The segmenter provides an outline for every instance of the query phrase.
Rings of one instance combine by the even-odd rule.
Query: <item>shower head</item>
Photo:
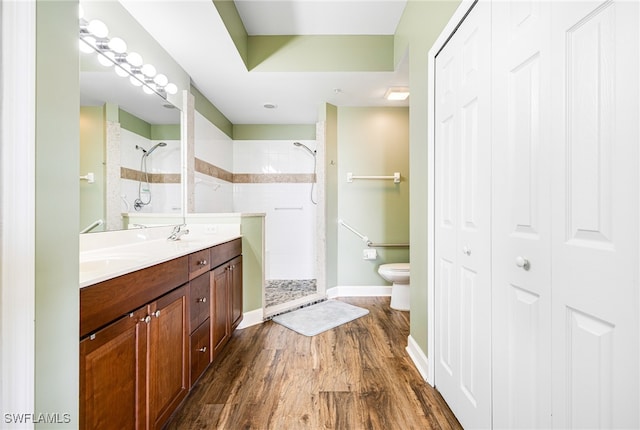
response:
[[[168,145],[164,142],[159,142],[159,143],[150,148],[149,150],[145,151],[145,156],[149,156],[155,149],[159,147],[164,147]]]
[[[317,152],[317,151],[311,149],[305,145],[299,142],[293,142],[293,145],[304,149],[310,153],[311,155],[315,157]]]

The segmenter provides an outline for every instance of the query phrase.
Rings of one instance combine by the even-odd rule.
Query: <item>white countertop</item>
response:
[[[80,247],[80,259],[79,288],[85,287],[170,260],[241,237],[239,230],[231,229],[224,229],[213,232],[197,226],[186,226],[191,232],[177,241],[170,241],[166,239],[172,231],[170,227],[162,228],[129,230],[117,232],[98,233],[87,237],[81,234]]]

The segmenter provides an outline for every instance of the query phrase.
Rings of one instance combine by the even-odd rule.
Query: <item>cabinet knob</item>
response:
[[[147,315],[147,316],[141,319],[141,322],[145,322],[143,323],[149,324],[151,321],[151,316]]]
[[[517,256],[515,260],[517,266],[523,268],[523,269],[528,271],[530,268],[530,262],[525,258],[521,256]]]
[[[153,315],[157,318],[161,317],[160,316],[160,310],[156,310]]]
[[[199,262],[197,263],[199,266],[203,266],[207,265],[207,261],[206,259],[204,260],[197,261]]]
[[[471,255],[471,251],[470,247],[466,246],[464,246],[462,251],[465,255],[469,256]]]
[[[196,301],[198,303],[205,303],[207,302],[207,298],[205,297],[201,297],[203,298],[197,298]]]
[[[198,349],[199,352],[201,352],[205,353],[207,351],[207,347],[205,346],[203,347]]]

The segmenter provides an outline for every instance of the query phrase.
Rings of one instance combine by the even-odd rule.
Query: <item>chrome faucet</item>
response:
[[[176,225],[173,229],[173,230],[171,234],[167,239],[168,240],[175,241],[180,240],[181,236],[185,235],[189,233],[189,230],[182,227],[186,227],[186,223],[181,225]]]

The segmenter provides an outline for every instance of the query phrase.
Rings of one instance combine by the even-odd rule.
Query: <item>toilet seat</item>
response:
[[[385,264],[380,266],[381,271],[382,270],[386,270],[394,272],[409,272],[410,270],[410,264],[408,263],[393,263],[391,264]]]

